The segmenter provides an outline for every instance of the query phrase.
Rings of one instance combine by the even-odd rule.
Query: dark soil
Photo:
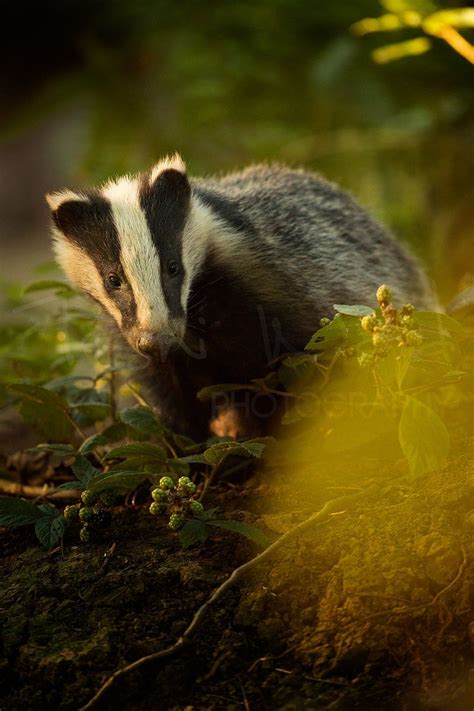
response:
[[[379,472],[380,490],[356,505],[343,508],[276,553],[272,559],[251,571],[244,584],[229,591],[213,608],[189,646],[173,657],[150,664],[120,679],[98,704],[100,709],[164,709],[284,710],[354,709],[471,711],[474,697],[474,480],[467,438],[445,469],[415,483]],[[176,536],[143,509],[117,508],[108,540],[93,546],[80,546],[69,536],[62,551],[44,552],[27,529],[4,531],[1,603],[3,623],[1,711],[27,709],[79,709],[116,668],[172,644],[185,629],[197,609],[232,570],[258,552],[254,545],[231,533],[221,532],[204,544],[183,551]],[[219,487],[214,496],[230,518],[245,516],[277,537],[341,492],[335,491],[323,479],[316,495],[307,495],[277,469],[258,474],[249,482]],[[114,554],[103,557],[115,542]]]

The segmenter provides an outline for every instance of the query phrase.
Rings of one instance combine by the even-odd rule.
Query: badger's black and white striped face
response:
[[[113,318],[132,347],[143,353],[151,352],[158,344],[182,341],[186,327],[186,306],[192,279],[200,265],[197,223],[203,223],[198,207],[192,204],[190,187],[182,160],[176,156],[160,161],[149,173],[111,181],[101,188],[79,193],[64,191],[47,196],[54,224],[53,233],[57,260],[71,281],[98,301]]]

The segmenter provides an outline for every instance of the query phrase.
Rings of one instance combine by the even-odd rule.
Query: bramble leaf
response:
[[[208,527],[204,521],[195,518],[194,520],[186,522],[185,524],[179,533],[179,537],[182,545],[185,548],[189,547],[194,544],[205,541],[208,537],[209,533]]]
[[[251,540],[262,548],[266,548],[270,545],[270,541],[266,535],[257,527],[240,521],[232,520],[209,520],[206,524],[219,528],[237,533]]]
[[[11,496],[0,496],[0,525],[7,526],[19,526],[33,524],[42,516],[41,512],[37,506],[23,499]]]
[[[444,424],[436,412],[430,407],[415,398],[407,397],[404,404],[399,425],[399,439],[402,450],[408,462],[411,474],[416,476],[443,467],[449,451],[450,437]]]

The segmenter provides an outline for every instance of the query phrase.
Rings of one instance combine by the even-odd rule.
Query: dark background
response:
[[[330,4],[305,0],[176,1],[170,0],[113,1],[67,0],[32,4],[10,3],[3,8],[0,29],[0,205],[1,279],[27,278],[34,265],[51,259],[44,191],[94,183],[118,173],[144,169],[165,153],[180,150],[192,174],[225,171],[251,162],[277,160],[318,170],[345,186],[423,256],[445,300],[472,279],[474,143],[473,66],[438,39],[430,52],[379,66],[371,59],[372,48],[419,35],[419,29],[356,37],[350,30],[351,23],[387,12],[376,0],[339,0]],[[414,0],[406,5],[433,5],[423,0]],[[439,7],[455,7],[463,4],[444,2]]]

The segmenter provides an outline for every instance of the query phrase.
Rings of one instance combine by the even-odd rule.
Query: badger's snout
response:
[[[142,355],[146,357],[159,357],[163,360],[171,349],[178,345],[178,337],[172,334],[167,334],[151,332],[140,333],[136,341],[136,350]]]

